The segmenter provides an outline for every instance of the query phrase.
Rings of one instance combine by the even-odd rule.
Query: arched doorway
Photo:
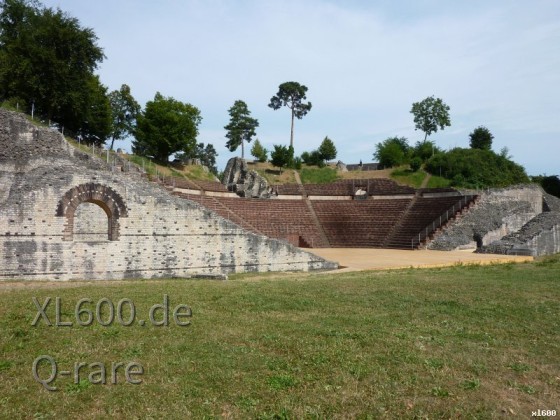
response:
[[[119,218],[129,216],[123,198],[115,191],[109,187],[99,184],[89,183],[77,186],[68,191],[59,202],[56,213],[56,217],[65,217],[66,221],[63,233],[63,241],[74,241],[107,240],[114,241],[119,239]]]

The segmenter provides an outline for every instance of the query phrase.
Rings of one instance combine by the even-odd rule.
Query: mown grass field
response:
[[[507,416],[526,418],[537,409],[560,411],[560,257],[532,263],[492,266],[458,266],[449,268],[337,274],[238,275],[225,282],[198,280],[139,281],[48,287],[5,289],[0,290],[0,418],[252,418],[275,419],[300,418],[489,418]],[[53,298],[45,312],[55,324],[55,297],[60,297],[62,321],[75,321],[74,306],[81,298],[90,298],[95,304],[83,306],[92,309],[102,297],[115,303],[126,297],[135,303],[136,320],[147,320],[150,306],[163,302],[163,294],[169,295],[171,311],[179,302],[192,307],[191,326],[179,327],[170,320],[170,326],[132,325],[93,326],[48,327],[42,319],[36,327],[31,325],[37,313],[33,297],[42,305],[47,297]],[[74,362],[103,363],[135,361],[144,367],[143,384],[126,384],[121,370],[117,385],[90,384],[87,375],[96,369],[83,368],[78,385],[71,376],[59,377],[51,384],[60,389],[50,393],[32,377],[32,363],[39,355],[48,355],[58,362],[58,370],[72,370]],[[38,366],[39,377],[46,378],[51,374],[47,365]],[[106,303],[101,318],[107,321]]]

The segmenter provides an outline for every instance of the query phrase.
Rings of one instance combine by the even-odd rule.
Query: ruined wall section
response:
[[[517,232],[527,223],[543,211],[543,192],[537,185],[523,185],[502,189],[498,189],[486,191],[480,194],[480,198],[476,206],[463,216],[455,221],[437,236],[428,244],[427,248],[435,250],[476,249],[478,245],[487,245],[511,233]]]
[[[549,255],[560,252],[560,212],[546,212],[539,215],[526,224],[518,231],[505,236],[499,240],[495,241],[477,251],[483,253],[538,256],[545,255]]]
[[[0,279],[28,279],[53,280],[182,277],[256,271],[302,271],[337,268],[335,264],[283,242],[246,232],[238,226],[193,202],[169,195],[164,189],[133,177],[107,171],[101,160],[83,157],[65,142],[61,135],[48,129],[37,129],[18,115],[14,116],[15,124],[0,109],[0,186]],[[80,204],[80,194],[85,194],[87,204]],[[25,145],[31,143],[28,153]]]

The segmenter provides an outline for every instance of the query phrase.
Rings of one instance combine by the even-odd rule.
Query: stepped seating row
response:
[[[175,193],[175,195],[197,202],[246,229],[255,233],[278,239],[286,240],[297,246],[304,244],[313,247],[327,247],[307,205],[304,200],[263,200],[246,198],[226,197],[220,197]]]
[[[298,195],[298,196],[303,194],[303,189],[301,185],[297,184],[276,184],[272,185],[272,190],[278,195]]]
[[[409,204],[411,199],[384,199],[379,200],[355,201],[342,201],[320,200],[312,201],[314,210],[332,247],[380,247]]]
[[[439,227],[439,216],[444,216],[445,221],[453,216],[471,202],[460,196],[428,198],[357,200],[314,200],[310,202],[321,226],[318,226],[305,200],[269,200],[228,197],[218,197],[174,192],[175,195],[197,202],[247,230],[270,237],[290,241],[293,245],[316,247],[381,247],[410,249],[412,239],[423,233],[427,226],[433,223]],[[321,228],[328,239],[329,244],[323,240]]]
[[[358,189],[366,191],[368,195],[397,195],[414,194],[415,190],[411,187],[398,185],[396,182],[388,179],[347,179],[343,180],[339,180],[329,184],[305,184],[306,193],[310,196],[314,195],[319,196],[342,196],[346,195],[351,196],[355,194]]]
[[[228,192],[228,190],[226,186],[221,183],[217,181],[216,181],[195,180],[194,183],[201,187],[204,191],[217,192]]]
[[[402,248],[409,249],[418,244],[418,234],[422,235],[421,238],[427,233],[426,229],[430,225],[429,231],[452,218],[466,206],[471,202],[463,196],[452,196],[449,197],[418,198],[398,225],[395,231],[391,236],[390,240],[383,245],[388,248]]]
[[[184,189],[199,190],[214,192],[228,192],[227,187],[220,183],[216,181],[194,180],[184,179],[186,178],[171,177],[173,178],[165,178],[160,182],[167,187],[172,187]]]

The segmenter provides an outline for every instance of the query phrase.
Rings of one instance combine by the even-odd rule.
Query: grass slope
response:
[[[204,418],[438,418],[445,417],[488,418],[508,414],[526,418],[536,409],[559,409],[560,393],[560,284],[560,258],[540,262],[515,265],[454,267],[441,269],[311,275],[300,274],[235,276],[227,282],[173,280],[108,283],[71,287],[4,290],[0,294],[0,418],[118,417],[164,418],[179,417]],[[131,326],[49,327],[42,323],[30,326],[37,312],[31,298],[35,296],[41,304],[49,295],[53,300],[46,312],[54,323],[55,295],[62,299],[62,320],[74,320],[74,307],[81,298],[88,297],[95,303],[104,297],[116,302],[127,297],[135,303],[137,319],[146,319],[150,306],[162,302],[164,293],[169,295],[171,309],[181,302],[192,306],[192,326]],[[71,370],[74,362],[140,362],[145,369],[142,385],[123,384],[122,372],[117,385],[92,385],[85,379],[92,370],[86,368],[78,385],[69,377],[59,377],[53,384],[61,389],[51,393],[33,380],[31,369],[34,358],[44,354],[54,357],[60,370]],[[44,379],[51,373],[44,365],[39,372]]]

